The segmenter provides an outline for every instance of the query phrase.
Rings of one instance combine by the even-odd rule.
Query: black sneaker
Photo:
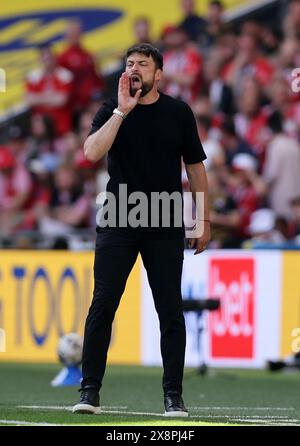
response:
[[[100,414],[100,411],[99,394],[98,390],[91,386],[85,386],[85,387],[78,390],[82,393],[81,394],[80,401],[73,407],[72,411],[73,413],[86,414]]]
[[[188,417],[188,412],[184,405],[183,399],[182,398],[179,394],[175,393],[170,393],[165,395],[164,399],[165,413],[164,415],[167,417]]]

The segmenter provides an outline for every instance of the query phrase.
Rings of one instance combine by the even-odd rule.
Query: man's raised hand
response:
[[[137,91],[134,97],[131,96],[130,91],[130,79],[127,73],[124,72],[121,76],[120,81],[119,79],[118,96],[118,109],[122,112],[126,114],[130,113],[137,104],[141,94],[142,90],[140,89]]]

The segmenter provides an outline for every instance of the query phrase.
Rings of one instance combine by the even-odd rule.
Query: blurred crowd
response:
[[[135,39],[131,43],[144,42],[153,43],[164,53],[164,73],[160,88],[162,92],[185,101],[191,106],[196,118],[200,138],[207,156],[205,163],[208,175],[212,226],[211,248],[300,247],[300,79],[294,69],[300,66],[300,0],[291,0],[279,26],[271,27],[252,20],[244,21],[237,29],[225,21],[222,1],[211,1],[205,18],[196,13],[194,0],[179,0],[183,18],[180,23],[168,24],[162,29],[158,40],[153,40],[151,23],[147,17],[137,17],[133,25]],[[53,248],[82,247],[94,231],[97,208],[96,195],[105,190],[108,177],[105,159],[94,165],[85,159],[82,149],[96,111],[107,97],[114,95],[118,79],[124,68],[124,59],[118,54],[118,67],[108,75],[101,73],[100,65],[82,45],[81,21],[71,20],[67,27],[65,37],[66,49],[58,55],[46,44],[39,46],[40,67],[27,75],[25,83],[25,99],[30,115],[29,126],[11,125],[7,128],[6,143],[0,147],[0,242],[2,246],[25,248],[37,246],[37,241],[29,234],[39,234],[40,246],[47,246],[47,240]],[[184,190],[188,190],[188,182],[183,168],[182,180]]]

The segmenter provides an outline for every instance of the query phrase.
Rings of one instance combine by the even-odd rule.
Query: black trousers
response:
[[[114,316],[125,288],[127,279],[140,251],[147,274],[160,324],[161,340],[161,350],[164,371],[163,378],[163,393],[172,392],[182,393],[182,385],[186,339],[185,324],[182,308],[181,281],[184,245],[183,239],[165,239],[152,234],[146,237],[138,231],[122,229],[100,229],[97,235],[94,266],[94,289],[93,298],[86,321],[84,338],[82,370],[83,374],[82,386],[91,385],[100,390],[105,370]]]

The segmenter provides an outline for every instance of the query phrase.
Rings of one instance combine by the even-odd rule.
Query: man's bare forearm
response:
[[[186,169],[191,191],[196,204],[196,193],[201,191],[204,195],[204,201],[203,214],[199,217],[204,220],[209,220],[209,205],[208,186],[207,177],[204,165],[202,162],[194,164],[186,165]]]
[[[92,162],[96,162],[102,158],[110,149],[116,137],[123,120],[123,118],[119,116],[114,114],[101,128],[87,138],[84,145],[84,152],[87,159]]]

